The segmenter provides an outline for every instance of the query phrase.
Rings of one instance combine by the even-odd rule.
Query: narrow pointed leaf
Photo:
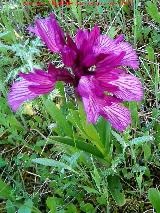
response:
[[[74,140],[71,138],[66,137],[54,136],[50,136],[49,139],[49,141],[54,143],[58,142],[64,144],[66,144],[79,149],[86,152],[90,154],[92,154],[97,157],[102,158],[103,158],[103,156],[101,152],[94,146],[90,144],[84,142],[80,140]]]
[[[45,104],[45,106],[47,111],[57,124],[63,131],[64,132],[66,136],[72,137],[73,133],[72,132],[72,128],[70,124],[69,123],[66,118],[61,111],[61,110],[56,107],[55,103],[54,103],[50,101],[46,101]]]

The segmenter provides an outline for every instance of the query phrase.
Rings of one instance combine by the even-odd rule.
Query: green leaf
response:
[[[7,213],[15,213],[16,211],[14,204],[9,200],[7,200],[6,205],[6,207]]]
[[[55,213],[56,211],[56,201],[54,197],[48,197],[46,201],[47,206],[50,210],[50,213]]]
[[[140,192],[141,195],[142,187],[142,182],[143,174],[141,172],[140,174],[136,176],[136,179]]]
[[[95,210],[92,204],[90,203],[82,204],[81,202],[81,208],[79,208],[83,211],[81,212],[90,213],[95,213]]]
[[[51,159],[43,158],[35,158],[37,159],[33,159],[32,162],[46,166],[57,167],[61,168],[62,169],[66,169],[79,175],[79,173],[66,164],[62,162]]]
[[[0,179],[0,198],[3,199],[9,199],[13,196],[11,196],[12,191],[11,187]]]
[[[101,196],[96,198],[97,202],[101,205],[107,205],[107,200],[106,196],[102,194]]]
[[[145,161],[148,161],[151,156],[151,144],[146,143],[143,145],[144,157]]]
[[[125,141],[120,134],[119,134],[112,130],[113,131],[111,131],[113,136],[114,136],[124,149],[128,146]]]
[[[132,126],[135,128],[140,127],[140,123],[138,113],[138,104],[137,103],[132,101],[133,102],[129,102],[129,108],[131,112],[132,122]]]
[[[45,102],[45,106],[47,111],[50,115],[55,121],[60,128],[62,129],[66,136],[72,137],[73,136],[72,129],[71,125],[68,123],[66,118],[61,111],[61,110],[56,107],[55,103],[52,102],[48,100]]]
[[[72,2],[70,6],[72,12],[76,18],[78,22],[79,26],[83,25],[82,24],[82,21],[81,10],[79,5],[77,5],[77,1],[75,0],[70,1]]]
[[[80,130],[80,134],[82,138],[89,140],[91,140],[92,143],[96,145],[97,143],[97,145],[95,148],[94,146],[90,145],[91,147],[91,150],[87,148],[89,148],[87,143],[87,147],[86,144],[85,146],[86,142],[83,147],[80,142],[77,146],[77,141],[76,144],[77,148],[81,149],[82,146],[82,149],[82,150],[91,153],[96,156],[101,157],[104,155],[99,153],[103,152],[104,153],[105,151],[105,157],[106,161],[110,162],[111,161],[111,157],[109,156],[110,150],[110,142],[109,144],[110,138],[110,128],[111,130],[110,124],[103,119],[100,119],[100,122],[97,123],[96,128],[92,125],[92,127],[91,126],[86,129],[86,125],[90,125],[86,123],[86,117],[83,111],[80,113],[76,110],[71,110],[69,115],[67,118],[77,130],[79,132]],[[91,130],[94,128],[95,134],[97,138],[97,140],[95,143],[94,140],[95,138],[92,136],[90,135],[94,133],[89,131],[88,133],[88,128],[92,128]],[[98,150],[100,144],[100,150],[102,150],[101,152],[99,151]],[[75,139],[74,141],[76,141]],[[93,152],[91,151],[93,150]],[[93,147],[93,149],[92,148]]]
[[[148,197],[151,203],[155,209],[157,213],[160,213],[160,191],[154,188],[150,188],[148,192]]]
[[[95,189],[90,187],[84,186],[82,186],[88,193],[99,194],[99,192]]]
[[[0,168],[4,167],[6,164],[6,163],[0,156]]]
[[[151,46],[147,46],[149,47],[146,47],[146,49],[148,53],[148,58],[150,61],[154,61],[155,55],[154,50]]]
[[[160,24],[160,14],[158,10],[158,5],[157,7],[156,3],[151,3],[153,2],[150,1],[146,2],[146,6],[147,4],[146,9],[148,13],[154,21],[155,21]]]
[[[98,10],[99,14],[103,14],[103,7],[102,6],[98,6]]]
[[[98,132],[102,142],[103,142],[104,145],[108,153],[110,151],[110,147],[111,131],[111,126],[105,119],[101,117],[100,119],[99,117],[99,119],[96,126],[97,132]]]
[[[6,31],[5,32],[1,32],[0,34],[0,38],[4,38],[2,37],[5,36],[9,34],[10,33],[12,32]]]
[[[122,206],[124,205],[126,201],[125,200],[124,192],[123,192],[121,183],[119,177],[115,175],[116,176],[110,176],[112,175],[108,176],[108,186],[112,196],[115,201],[116,201],[117,205]]]
[[[102,182],[101,176],[99,174],[97,169],[95,165],[93,164],[94,165],[94,169],[92,173],[91,174],[93,179],[94,179],[97,189],[98,187],[99,193],[101,190],[100,186]]]
[[[10,115],[10,117],[9,115],[7,119],[8,121],[12,127],[13,128],[14,128],[18,130],[24,130],[23,126],[21,125],[19,121],[15,118],[15,115]]]
[[[130,141],[131,145],[141,145],[146,142],[152,141],[154,138],[151,136],[141,136],[143,137],[139,137],[134,139]]]
[[[110,27],[108,32],[108,36],[112,38],[114,38],[117,32],[116,33],[116,28],[114,27]]]
[[[67,206],[67,211],[66,209],[65,213],[78,213],[76,206],[72,203],[68,205]]]
[[[138,9],[135,10],[134,25],[134,29],[135,39],[138,40],[142,40],[142,31],[141,33],[142,27],[142,16],[143,18],[142,14],[138,11]]]
[[[80,131],[80,135],[85,139],[87,139],[87,136],[85,132],[80,119],[79,114],[77,110],[70,110],[69,116],[67,116],[68,121],[70,121],[75,128],[79,131]]]
[[[85,132],[88,137],[88,138],[99,150],[100,151],[101,151],[104,156],[106,152],[106,151],[104,146],[96,129],[94,126],[94,125],[88,123],[86,119],[86,114],[85,114],[83,106],[81,102],[79,102],[78,105],[79,107],[78,112],[79,110],[79,115],[81,122],[82,125]]]
[[[101,152],[94,146],[90,144],[86,143],[81,140],[75,140],[77,139],[73,140],[73,139],[68,137],[54,136],[50,136],[49,138],[49,142],[54,143],[58,142],[59,143],[66,144],[79,149],[83,151],[87,152],[94,155],[95,156],[101,158],[103,158],[103,156]]]
[[[25,203],[19,208],[18,213],[31,213],[32,211],[33,204],[32,200],[28,199],[30,200],[25,201]]]

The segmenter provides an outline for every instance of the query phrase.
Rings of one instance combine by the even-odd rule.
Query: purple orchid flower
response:
[[[49,18],[42,19],[38,19],[35,24],[35,27],[29,27],[30,32],[41,38],[51,52],[60,54],[65,67],[72,69],[72,74],[65,68],[61,69],[57,68],[50,64],[48,69],[48,73],[41,70],[36,70],[32,73],[26,74],[20,73],[19,75],[24,79],[15,83],[14,83],[8,96],[8,103],[15,112],[24,101],[33,99],[40,95],[48,93],[53,90],[56,81],[61,81],[70,83],[75,87],[75,91],[82,99],[88,122],[95,124],[99,116],[102,116],[111,123],[112,127],[120,131],[124,131],[131,121],[130,111],[121,104],[125,101],[141,101],[143,97],[143,92],[142,85],[138,78],[130,74],[128,74],[124,68],[124,65],[138,70],[139,64],[138,57],[130,44],[124,41],[123,35],[118,36],[116,39],[112,39],[105,35],[101,35],[98,26],[95,26],[90,32],[87,30],[78,30],[74,40],[67,34],[66,39],[53,14],[51,14]]]

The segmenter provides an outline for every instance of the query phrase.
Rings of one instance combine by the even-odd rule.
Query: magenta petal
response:
[[[105,57],[104,60],[101,61],[97,63],[97,66],[96,71],[99,72],[100,70],[100,72],[104,70],[113,68],[117,67],[121,65],[122,61],[125,56],[126,53],[123,51],[121,52],[119,53],[121,54],[116,55],[112,53]]]
[[[84,30],[84,31],[80,29],[78,31],[75,38],[75,42],[78,50],[75,52],[77,52],[79,57],[79,61],[78,64],[80,62],[82,67],[89,67],[95,65],[95,64],[97,61],[97,56],[93,51],[93,47],[96,42],[96,41],[100,34],[100,30],[98,26],[96,26],[89,32],[88,30]]]
[[[87,117],[87,121],[90,123],[95,123],[97,121],[99,114],[99,106],[97,102],[98,97],[96,95],[95,89],[99,89],[98,88],[98,84],[96,88],[95,88],[96,84],[95,80],[93,76],[82,76],[79,82],[79,84],[77,90],[80,96],[82,96],[82,100],[84,105],[84,107]],[[99,92],[102,96],[103,94],[100,90],[96,92]]]
[[[34,27],[30,26],[26,29],[30,32],[33,33],[37,36],[40,37],[40,34],[39,34],[37,26]]]
[[[56,80],[56,77],[52,75],[51,74],[46,72],[42,70],[40,70],[34,69],[34,72],[31,72],[27,74],[20,72],[19,75],[21,77],[27,81],[31,83],[31,85],[42,85],[46,86],[46,87],[54,84]]]
[[[125,51],[126,53],[126,54],[123,59],[121,63],[122,66],[129,66],[135,69],[138,69],[139,65],[139,60],[135,50],[134,51],[132,47],[129,43],[125,42],[120,42],[118,45],[119,49],[119,53],[121,51]]]
[[[66,46],[65,45],[61,52],[63,62],[66,66],[71,67],[72,67],[75,62],[75,60],[77,56],[76,52],[68,47]]]
[[[90,123],[96,123],[97,120],[99,116],[99,108],[97,103],[96,102],[96,98],[95,100],[93,96],[89,96],[88,98],[82,97],[82,100],[84,105],[85,113],[86,111],[87,121]]]
[[[54,89],[54,84],[52,83],[53,84],[45,85],[32,85],[28,86],[28,89],[32,92],[39,95],[46,94],[50,92]]]
[[[122,34],[120,35],[119,35],[113,40],[118,44],[120,41],[121,43],[124,39],[124,35]]]
[[[25,80],[23,80],[18,82],[17,82],[13,84],[11,90],[8,95],[8,102],[13,111],[16,111],[22,103],[28,100],[31,100],[37,97],[38,95],[32,92],[28,89],[28,85],[29,87],[32,83]]]
[[[88,38],[89,33],[88,30],[84,30],[84,32],[82,29],[78,29],[76,34],[75,41],[77,48],[80,49],[84,42],[84,40],[85,42]]]
[[[29,73],[27,74],[20,72],[19,75],[21,77],[28,81],[37,83],[38,84],[43,84],[45,85],[52,84],[53,80],[54,81],[56,80],[52,77],[53,76],[41,70],[34,69],[34,73]]]
[[[118,87],[114,85],[110,84],[110,82],[111,82],[118,79],[118,74],[117,74],[115,69],[115,73],[110,71],[110,70],[105,71],[107,72],[97,72],[95,75],[95,76],[98,81],[100,86],[104,88],[104,92],[105,91],[113,93],[117,91],[118,89]]]
[[[81,78],[77,89],[79,93],[82,97],[82,100],[84,104],[84,108],[86,113],[88,122],[94,123],[95,124],[100,114],[102,116],[111,123],[111,125],[119,131],[123,131],[130,123],[131,122],[130,113],[128,109],[123,106],[119,105],[122,101],[122,100],[115,97],[109,96],[104,95],[99,86],[96,79],[92,76],[83,76]]]
[[[28,29],[42,39],[42,40],[52,52],[59,52],[62,47],[63,49],[63,47],[65,43],[63,31],[62,31],[57,22],[54,15],[52,13],[49,18],[41,19],[36,20],[35,27],[29,27]]]
[[[64,69],[57,68],[52,64],[50,63],[48,67],[48,73],[53,76],[53,78],[57,77],[60,73],[61,75],[61,71]]]
[[[8,100],[9,104],[13,110],[14,111],[16,111],[20,105],[24,102],[28,100],[31,100],[37,97],[37,96],[51,92],[54,88],[54,87],[56,80],[52,75],[41,70],[35,70],[35,72],[26,74],[22,73],[18,74],[24,79],[22,80],[17,82],[13,84],[13,85],[10,92],[9,91]]]
[[[82,76],[79,82],[77,90],[80,96],[85,97],[87,97],[88,98],[91,92],[91,88],[92,90],[89,79],[87,76]]]
[[[112,127],[116,129],[121,132],[124,131],[131,122],[131,119],[130,112],[126,107],[119,105],[121,104],[113,103],[112,105],[108,106],[104,106],[101,111],[100,114],[107,120],[111,123]]]
[[[100,35],[97,40],[95,44],[93,49],[95,54],[97,54],[97,55],[102,53],[105,54],[113,54],[118,55],[123,51],[126,53],[120,64],[122,66],[129,66],[135,69],[137,69],[139,66],[139,61],[137,55],[135,51],[129,43],[125,42],[122,41],[122,36],[117,37],[115,40],[108,37],[109,36],[104,35]]]
[[[105,83],[107,83],[114,80],[118,79],[119,75],[124,72],[122,71],[124,70],[118,69],[109,68],[104,70],[98,70],[97,72],[97,68],[95,74],[96,79]]]
[[[71,49],[75,51],[77,54],[78,51],[77,47],[75,43],[72,38],[71,38],[69,34],[67,34],[67,46]]]
[[[79,29],[77,32],[75,39],[75,42],[77,46],[77,48],[81,50],[84,54],[89,54],[87,53],[93,52],[93,46],[97,39],[100,35],[100,30],[98,26],[95,26],[91,31],[90,33],[88,30],[83,30]]]
[[[67,69],[61,68],[57,68],[52,64],[50,63],[48,68],[48,72],[51,76],[52,74],[53,79],[56,79],[56,81],[65,81],[63,82],[74,84],[74,77]]]
[[[84,76],[82,77],[81,78],[78,87],[78,93],[82,96],[82,100],[84,105],[85,113],[86,111],[87,121],[90,123],[96,123],[97,120],[99,116],[99,112],[101,107],[101,101],[104,99],[100,97],[104,95],[103,94],[101,90],[98,90],[98,84],[96,88],[95,87],[96,85],[94,80],[96,80],[91,76],[87,76],[89,77]],[[97,88],[97,92],[96,90]],[[100,96],[97,96],[98,95]]]
[[[95,54],[100,54],[102,53],[107,54],[112,53],[117,54],[114,52],[118,51],[118,49],[117,44],[116,46],[114,40],[105,35],[100,35],[97,39],[95,44],[93,48]]]
[[[93,53],[91,54],[89,54],[85,56],[81,63],[83,66],[88,67],[95,65],[97,59],[96,56],[95,57]]]
[[[91,32],[89,34],[88,39],[90,44],[93,45],[96,40],[100,35],[100,31],[99,27],[95,25]]]
[[[104,96],[103,93],[103,88],[101,88],[98,82],[94,77],[95,76],[82,76],[79,82],[77,90],[80,96],[84,97],[95,96],[100,96],[98,97]]]
[[[132,75],[126,74],[122,75],[120,75],[117,77],[119,78],[109,82],[109,84],[110,84],[117,87],[119,89],[116,91],[112,93],[116,95],[116,97],[117,97],[125,101],[141,101],[143,97],[143,92],[142,85],[138,78]]]

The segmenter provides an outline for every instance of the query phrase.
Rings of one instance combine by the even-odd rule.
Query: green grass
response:
[[[49,212],[67,213],[84,212],[88,213],[101,212],[154,212],[153,208],[160,213],[159,201],[160,173],[160,81],[159,73],[160,53],[160,15],[157,11],[159,7],[159,1],[141,1],[135,0],[124,6],[119,5],[117,0],[115,5],[111,6],[107,3],[102,6],[93,6],[87,5],[87,0],[84,7],[66,6],[55,8],[50,1],[45,0],[47,6],[24,6],[23,0],[6,1],[2,0],[0,4],[1,9],[0,18],[0,137],[0,212],[14,213]],[[120,134],[111,129],[110,125],[101,118],[95,126],[86,124],[86,119],[81,105],[76,110],[74,101],[65,99],[64,86],[60,83],[56,85],[57,91],[28,103],[24,104],[16,114],[9,109],[7,102],[7,94],[11,85],[16,78],[17,74],[20,70],[27,72],[33,67],[46,68],[49,61],[53,62],[57,65],[61,65],[60,57],[50,54],[45,48],[39,39],[32,37],[26,30],[29,25],[34,23],[35,17],[47,16],[52,10],[55,14],[62,28],[73,36],[79,26],[89,28],[93,27],[95,23],[101,27],[102,33],[106,33],[113,37],[121,33],[125,34],[125,38],[133,45],[138,54],[141,63],[139,71],[127,70],[141,79],[144,87],[144,100],[140,103],[133,102],[128,104],[132,114],[132,124],[124,133]]]

